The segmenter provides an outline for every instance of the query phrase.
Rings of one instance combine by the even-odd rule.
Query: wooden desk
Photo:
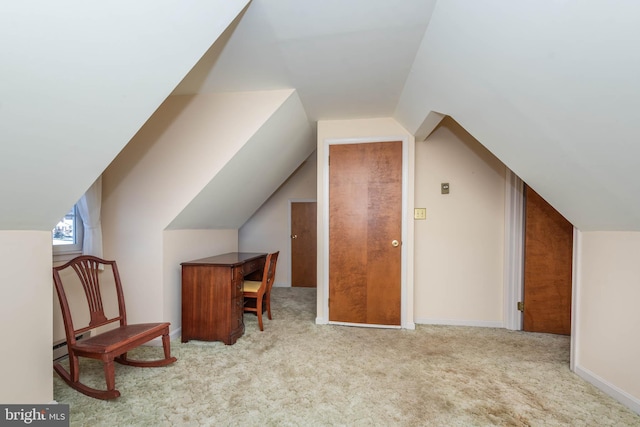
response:
[[[234,252],[182,263],[182,334],[181,341],[186,342],[192,339],[207,341],[222,341],[228,345],[232,345],[244,333],[243,312],[243,282],[245,277],[252,274],[261,276],[266,260],[266,253],[246,253]]]

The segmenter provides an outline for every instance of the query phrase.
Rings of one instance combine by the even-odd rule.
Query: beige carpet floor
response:
[[[315,289],[275,288],[272,300],[274,320],[265,320],[265,332],[259,332],[255,315],[245,315],[246,332],[235,345],[227,346],[218,342],[172,342],[172,352],[179,360],[170,367],[145,369],[116,365],[116,386],[123,396],[111,401],[95,400],[72,390],[54,374],[54,397],[58,402],[70,404],[71,426],[501,426],[640,426],[640,417],[569,371],[569,337],[518,332],[501,329],[418,325],[416,330],[391,330],[315,324]],[[103,387],[102,366],[93,361],[82,360],[84,382]],[[156,347],[143,347],[131,356],[154,357],[162,351]]]

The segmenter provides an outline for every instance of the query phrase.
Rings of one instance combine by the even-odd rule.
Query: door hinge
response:
[[[524,309],[524,302],[520,301],[517,304],[517,309],[518,311],[522,311],[523,313]]]

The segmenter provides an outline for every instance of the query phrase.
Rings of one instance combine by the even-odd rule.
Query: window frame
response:
[[[52,236],[52,248],[53,258],[55,262],[71,260],[74,257],[83,253],[84,224],[78,210],[77,204],[74,204],[73,208],[74,212],[74,233],[75,243],[71,244],[53,244],[53,233]]]

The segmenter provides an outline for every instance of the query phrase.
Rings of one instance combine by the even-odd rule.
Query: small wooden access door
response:
[[[573,226],[558,212],[530,187],[525,186],[525,246],[524,269],[524,306],[523,327],[524,331],[571,335],[571,330],[573,231]]]
[[[317,235],[316,222],[317,202],[295,202],[291,201],[291,287],[316,287],[317,281]]]
[[[401,252],[402,214],[402,141],[334,145],[329,145],[329,320],[333,322],[396,326],[401,325]]]

